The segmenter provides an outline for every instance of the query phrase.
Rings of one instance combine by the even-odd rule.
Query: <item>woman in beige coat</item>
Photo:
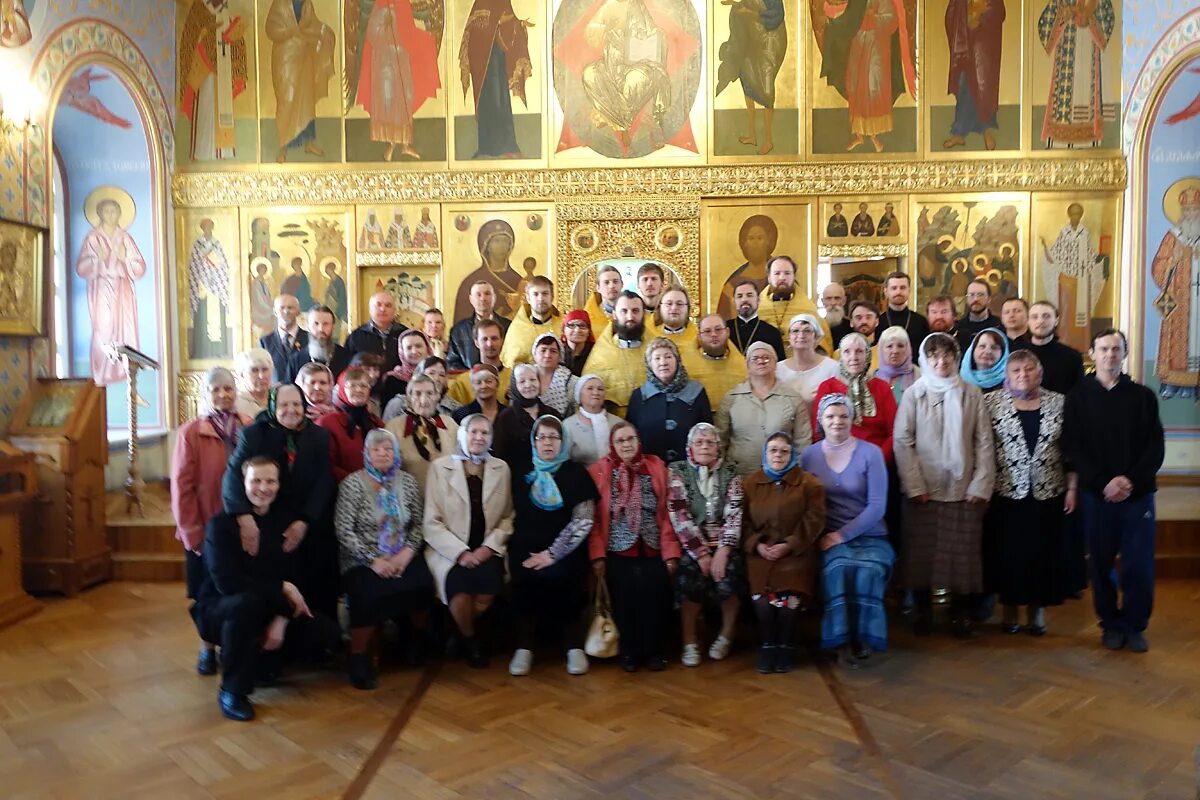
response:
[[[904,393],[896,421],[893,439],[897,467],[904,496],[904,574],[917,599],[918,615],[914,628],[920,636],[930,633],[931,589],[946,588],[952,593],[952,630],[960,639],[975,635],[970,616],[974,594],[983,591],[982,558],[982,521],[987,499],[991,497],[996,469],[990,420],[980,389],[959,378],[960,348],[952,336],[934,332],[920,346],[921,377]]]
[[[796,389],[776,377],[777,358],[774,349],[766,343],[756,342],[748,346],[745,355],[749,380],[736,386],[720,402],[714,418],[727,458],[743,478],[760,469],[763,449],[768,435],[780,431],[790,433],[794,449],[798,454],[812,442],[812,432],[809,408]]]
[[[399,440],[401,457],[407,472],[413,476],[422,492],[426,489],[427,475],[433,462],[453,452],[459,426],[447,414],[439,412],[440,389],[431,377],[422,375],[413,377],[406,386],[407,403],[404,412],[388,421],[385,427]]]
[[[487,609],[504,584],[503,559],[514,521],[509,468],[503,461],[489,455],[493,427],[484,415],[476,414],[467,417],[458,432],[456,453],[433,462],[427,477],[424,518],[425,556],[440,599],[447,604],[459,632],[469,665],[476,668],[487,667],[487,659],[475,635],[474,618]]]

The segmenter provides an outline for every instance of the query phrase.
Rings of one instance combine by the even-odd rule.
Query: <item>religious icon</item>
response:
[[[306,310],[315,304],[310,281],[304,270],[304,258],[297,256],[291,259],[290,263],[291,273],[285,278],[280,287],[280,293],[296,297],[302,310]]]
[[[457,230],[461,232],[464,232],[469,229],[471,222],[470,217],[465,214],[460,214],[455,216],[454,221],[454,225]]]
[[[275,116],[278,149],[276,159],[280,164],[286,161],[289,149],[302,148],[308,154],[323,158],[325,152],[318,146],[316,128],[316,103],[328,95],[328,85],[335,72],[335,35],[332,29],[317,17],[313,0],[272,0],[265,22],[265,34],[272,43],[271,76],[276,105]]]
[[[868,210],[868,204],[864,202],[858,204],[859,213],[852,219],[850,232],[851,236],[860,237],[869,237],[874,235],[875,231],[875,227],[873,219]]]
[[[899,221],[894,212],[894,204],[889,202],[884,205],[885,211],[880,217],[876,230],[876,236],[883,237],[898,236],[900,233],[900,226]]]
[[[378,251],[386,249],[396,249],[395,247],[385,248],[385,238],[383,230],[375,209],[371,208],[361,226],[358,241],[358,248],[359,252]],[[404,222],[404,229],[407,233],[407,224]],[[402,211],[399,218],[403,222]],[[410,234],[407,238],[411,240]]]
[[[582,252],[591,252],[597,245],[597,238],[598,234],[594,228],[590,226],[586,226],[575,231],[572,241],[575,249]]]
[[[678,249],[682,243],[682,232],[676,225],[667,225],[658,229],[655,234],[655,245],[658,249],[668,251],[674,251]]]
[[[826,230],[827,236],[833,238],[849,237],[849,225],[847,220],[843,213],[843,204],[839,202],[833,203],[832,212],[827,221]]]
[[[473,92],[478,144],[473,159],[497,158],[516,159],[523,157],[517,142],[511,98],[515,96],[528,108],[525,85],[532,73],[528,29],[535,25],[532,20],[518,18],[510,0],[474,0],[462,34],[458,58],[464,95]]]
[[[273,310],[273,300],[275,293],[269,281],[269,276],[272,266],[268,259],[260,256],[254,259],[251,265],[250,292],[250,309],[251,323],[254,329],[252,337],[255,342],[260,336],[269,334],[277,328]]]
[[[543,217],[539,214],[529,214],[526,219],[526,225],[530,231],[539,231],[543,224]]]
[[[753,280],[760,293],[766,285],[767,275],[767,264],[773,255],[778,244],[779,232],[777,224],[771,216],[759,213],[747,216],[742,223],[738,233],[738,246],[745,261],[731,272],[721,287],[716,313],[727,319],[735,315],[733,303],[733,295],[736,284],[747,279]]]
[[[476,237],[481,264],[477,269],[467,275],[459,286],[454,307],[454,319],[461,319],[474,313],[469,300],[470,286],[478,280],[485,280],[492,284],[496,294],[495,313],[511,319],[522,303],[520,287],[522,276],[511,265],[509,260],[515,246],[515,235],[510,223],[500,219],[492,219],[481,226]]]
[[[0,220],[0,335],[39,335],[43,328],[43,315],[42,291],[45,262],[45,230],[9,220]]]
[[[95,68],[89,66],[80,70],[67,81],[60,97],[60,103],[95,118],[104,123],[122,129],[128,129],[133,126],[130,121],[114,113],[96,96],[92,92],[92,83],[111,79],[112,75],[101,72]]]
[[[1160,243],[1151,266],[1152,277],[1159,293],[1153,302],[1161,318],[1155,373],[1161,383],[1160,392],[1164,399],[1174,398],[1195,399],[1200,385],[1200,178],[1190,177],[1178,181],[1166,190],[1163,202],[1164,213],[1172,226]]]
[[[850,140],[845,150],[853,151],[869,138],[876,152],[882,152],[885,146],[879,136],[894,130],[893,107],[897,99],[906,92],[916,99],[915,39],[916,0],[810,0],[814,33],[822,58],[820,76],[846,100],[848,105]]]
[[[228,0],[193,0],[187,14],[178,44],[178,60],[179,107],[190,124],[189,158],[194,161],[230,160],[236,156],[236,132],[233,101],[247,89],[249,70],[245,34],[250,22],[232,13]]]
[[[75,267],[76,274],[86,281],[88,306],[91,325],[90,363],[93,379],[97,385],[104,386],[126,380],[128,373],[122,361],[112,361],[103,347],[115,343],[139,349],[137,307],[134,282],[146,274],[146,262],[133,238],[121,223],[131,224],[137,212],[131,196],[119,187],[105,186],[93,191],[85,200],[84,216],[93,227],[84,239]]]
[[[0,317],[13,317],[19,315],[25,288],[17,269],[18,249],[16,241],[0,241]]]
[[[323,266],[323,271],[328,280],[324,295],[324,304],[333,311],[335,322],[334,338],[339,340],[348,334],[348,293],[345,281],[338,272],[340,265],[335,258],[327,258]]]
[[[370,117],[369,133],[370,141],[384,143],[383,160],[391,161],[397,149],[402,156],[412,159],[421,158],[414,141],[414,117],[425,103],[436,96],[441,88],[439,57],[444,19],[443,0],[346,0],[343,7],[345,58],[348,85],[347,106],[360,105]]]
[[[584,146],[605,157],[624,159],[642,157],[670,145],[698,154],[690,118],[701,80],[701,23],[691,0],[565,0],[555,14],[553,31],[554,53],[554,86],[564,117],[556,153]]]
[[[230,265],[221,242],[213,236],[214,222],[210,217],[199,221],[200,235],[192,244],[188,260],[188,285],[191,326],[188,338],[188,354],[191,359],[229,358],[232,354],[230,283]]]
[[[743,144],[757,147],[758,155],[766,155],[774,149],[773,124],[775,105],[775,83],[788,49],[783,0],[721,0],[721,4],[729,7],[729,39],[720,46],[715,96],[719,96],[726,87],[736,80],[740,82],[747,110],[747,133],[737,139]],[[763,109],[763,138],[760,145],[757,134],[756,104]]]
[[[1091,320],[1109,275],[1109,258],[1098,252],[1095,234],[1083,223],[1084,209],[1082,203],[1074,202],[1067,207],[1068,223],[1061,229],[1052,245],[1043,237],[1038,237],[1045,263],[1043,274],[1045,296],[1057,305],[1059,312],[1058,338],[1079,351],[1086,351],[1091,343]]]
[[[1112,0],[1049,0],[1039,16],[1037,30],[1042,45],[1052,62],[1050,84],[1041,131],[1041,138],[1049,149],[1055,142],[1069,146],[1090,144],[1096,148],[1103,140],[1103,101],[1104,89],[1102,66],[1105,51],[1114,32],[1116,17]]]
[[[417,249],[439,249],[439,239],[436,225],[431,218],[430,210],[427,206],[421,208],[421,217],[414,229],[412,246]],[[392,231],[389,227],[389,239]]]
[[[0,0],[0,46],[11,48],[19,47],[29,42],[32,37],[31,29],[22,0]]]
[[[396,301],[397,320],[404,326],[420,329],[425,311],[437,306],[437,268],[402,268],[392,267],[369,267],[360,278],[360,314],[366,315],[370,296],[380,291],[390,293]]]
[[[1003,46],[1003,25],[1006,15],[1004,0],[950,0],[945,17],[945,27],[949,53],[948,92],[955,96],[955,110],[948,137],[942,144],[946,150],[965,145],[967,136],[981,133],[986,150],[996,150],[996,140],[993,132],[998,126],[996,119],[999,102],[1000,77]]]
[[[1018,295],[1020,260],[1021,223],[1028,211],[1018,201],[965,199],[946,203],[931,201],[922,204],[915,225],[917,240],[917,307],[921,308],[936,295],[949,295],[954,301],[958,314],[965,313],[965,297],[968,285],[974,280],[984,280],[991,289],[990,309],[998,315],[1005,299]]]

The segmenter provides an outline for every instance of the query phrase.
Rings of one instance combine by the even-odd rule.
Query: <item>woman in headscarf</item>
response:
[[[952,593],[953,633],[963,638],[975,635],[970,613],[975,601],[973,596],[983,589],[981,538],[983,511],[992,491],[995,470],[991,426],[979,387],[964,382],[958,374],[959,347],[955,338],[943,333],[932,333],[920,346],[921,377],[904,393],[895,425],[894,440],[896,463],[905,500],[902,566],[906,585],[914,591],[918,614],[913,630],[922,636],[931,632],[931,590],[944,587]]]
[[[896,554],[889,543],[884,519],[887,493],[887,468],[880,447],[851,435],[853,403],[845,394],[826,394],[820,402],[817,416],[824,437],[803,451],[800,466],[819,480],[825,489],[826,519],[818,547],[823,552],[822,583],[824,591],[824,606],[821,626],[821,648],[837,651],[839,664],[853,670],[870,657],[872,650],[881,652],[887,649],[887,623],[883,597]]]
[[[446,604],[457,627],[469,666],[482,669],[488,665],[488,658],[475,633],[474,618],[486,610],[503,585],[504,570],[502,561],[513,529],[513,509],[510,470],[504,462],[490,454],[492,425],[483,415],[472,415],[465,419],[457,435],[457,448],[453,454],[438,459],[431,467],[425,497],[424,528],[426,546],[425,554],[439,598]]]
[[[381,354],[359,351],[352,357],[348,366],[353,367],[361,367],[366,371],[367,379],[371,386],[370,397],[368,404],[369,411],[376,416],[382,417],[383,408],[381,400],[383,367],[385,362]]]
[[[336,411],[332,395],[334,384],[333,375],[328,366],[317,362],[310,362],[301,367],[294,382],[302,391],[305,403],[305,414],[312,422],[327,414]]]
[[[235,359],[235,367],[242,389],[237,393],[236,408],[240,415],[253,419],[266,408],[267,398],[270,390],[273,371],[274,367],[270,352],[264,348],[258,347],[239,353]]]
[[[790,320],[788,332],[791,355],[776,365],[776,377],[793,386],[808,404],[812,405],[818,387],[824,380],[836,376],[839,371],[839,362],[816,351],[824,332],[819,318],[811,314],[797,314]]]
[[[666,465],[656,456],[644,455],[637,429],[625,420],[611,426],[609,454],[588,468],[599,494],[595,523],[588,541],[589,555],[597,579],[607,579],[613,606],[614,620],[619,631],[619,657],[623,670],[634,673],[643,662],[652,672],[665,669],[662,638],[666,627],[665,610],[682,550],[672,526],[667,507],[669,477]]]
[[[397,345],[399,361],[384,377],[380,394],[385,413],[394,397],[405,394],[408,381],[411,380],[421,362],[432,354],[430,343],[424,332],[411,328],[401,332]]]
[[[315,423],[330,433],[330,461],[335,480],[340,482],[352,473],[362,469],[363,448],[366,437],[371,430],[383,427],[383,421],[369,412],[370,386],[366,371],[359,367],[350,367],[338,378],[336,396],[338,409],[319,418]]]
[[[403,470],[399,444],[391,432],[376,428],[366,434],[361,454],[363,467],[347,476],[340,485],[336,505],[335,526],[339,547],[342,582],[348,597],[350,621],[349,681],[358,689],[374,689],[378,684],[372,661],[371,648],[378,626],[387,620],[402,618],[427,609],[434,585],[427,566],[422,557],[424,498],[414,478]]]
[[[763,445],[760,469],[746,478],[742,544],[746,559],[750,594],[760,626],[761,644],[757,665],[759,673],[790,672],[794,662],[793,635],[796,617],[800,610],[810,605],[814,592],[819,553],[815,547],[825,522],[825,491],[818,480],[798,466],[799,456],[790,433],[781,431],[769,435]]]
[[[1078,475],[1066,471],[1061,443],[1065,396],[1041,387],[1043,368],[1035,353],[1021,349],[1009,356],[1003,388],[986,396],[984,401],[993,429],[997,464],[996,489],[989,512],[995,541],[991,554],[993,583],[1003,607],[1003,628],[1007,634],[1020,632],[1018,606],[1027,606],[1027,631],[1039,637],[1045,634],[1044,607],[1061,604],[1069,591],[1068,547],[1065,538],[1064,514],[1072,514],[1076,508]]]
[[[252,420],[235,410],[236,392],[234,374],[223,366],[209,368],[204,377],[204,391],[200,398],[200,415],[179,428],[171,468],[171,505],[177,528],[175,536],[183,545],[185,554],[187,597],[194,600],[206,573],[202,552],[206,525],[211,518],[222,511],[221,488],[227,460],[236,446],[240,431]],[[214,675],[217,670],[215,645],[202,639],[196,670],[200,675]]]
[[[257,551],[259,534],[242,480],[242,463],[255,456],[267,456],[280,465],[280,489],[277,502],[286,504],[299,518],[285,530],[284,553],[295,553],[296,583],[311,609],[335,620],[338,591],[337,544],[332,529],[332,511],[336,486],[331,469],[328,431],[312,423],[305,411],[305,400],[300,388],[292,384],[280,384],[270,391],[267,410],[243,430],[223,478],[222,499],[225,512],[238,517],[244,549],[252,555]]]
[[[452,453],[459,426],[448,416],[437,411],[439,392],[435,381],[427,376],[415,376],[406,383],[407,405],[405,413],[387,422],[385,427],[395,435],[400,444],[400,451],[408,472],[414,477],[423,492],[426,487],[426,478],[430,465],[438,459]]]
[[[583,611],[587,603],[587,549],[582,547],[594,524],[597,489],[584,467],[569,460],[569,437],[559,419],[545,415],[535,420],[532,431],[533,467],[527,474],[513,473],[514,532],[508,543],[507,564],[512,583],[512,599],[516,617],[516,649],[508,669],[513,676],[527,675],[531,669],[535,636],[539,623],[549,626],[565,646],[568,674],[581,675],[588,671],[588,661],[583,649],[585,634]]]
[[[713,418],[707,395],[702,384],[689,378],[676,344],[667,338],[657,337],[647,345],[644,353],[646,381],[631,394],[626,417],[641,433],[644,451],[669,463],[686,457],[688,432],[700,422],[711,423]]]
[[[479,363],[469,369],[469,379],[474,399],[466,405],[460,407],[451,414],[453,420],[460,424],[469,415],[478,413],[486,417],[494,424],[499,415],[507,406],[499,400],[499,391],[500,377],[497,368],[489,364]]]
[[[530,437],[534,421],[543,415],[560,416],[557,412],[541,400],[538,370],[533,364],[518,364],[513,367],[509,392],[509,404],[497,417],[495,425],[495,438],[493,451],[498,457],[507,462],[514,472],[524,474],[531,462],[532,456]]]
[[[447,394],[449,376],[447,363],[443,358],[431,355],[420,361],[413,372],[412,377],[424,375],[433,379],[440,392],[440,396],[437,407],[439,412],[447,415],[451,415],[462,407],[461,403]],[[385,422],[406,413],[407,407],[407,394],[400,394],[392,398],[387,404],[383,416]]]
[[[608,454],[610,443],[610,429],[622,419],[608,411],[605,402],[605,386],[602,378],[595,374],[585,374],[578,381],[575,389],[576,413],[564,420],[564,427],[570,435],[570,459],[589,467]]]
[[[839,351],[840,367],[838,375],[824,381],[818,386],[813,405],[813,441],[819,440],[820,435],[816,411],[821,399],[827,394],[844,394],[850,399],[852,412],[852,435],[876,445],[881,449],[887,462],[893,460],[892,432],[897,410],[895,398],[890,386],[883,380],[869,376],[871,349],[866,337],[853,331],[842,338]]]
[[[572,412],[577,377],[566,367],[561,364],[562,345],[557,337],[552,333],[543,333],[534,340],[532,351],[533,364],[537,367],[540,386],[540,400],[547,406],[552,409],[561,420]]]
[[[1001,389],[1005,379],[1009,348],[1007,336],[997,328],[988,328],[978,332],[964,354],[960,373],[963,380],[980,388],[984,395]]]
[[[883,380],[891,386],[897,409],[905,391],[920,377],[920,369],[913,364],[913,345],[906,330],[900,326],[891,326],[881,333],[877,346],[879,354],[879,365],[873,377]]]
[[[582,375],[588,357],[593,349],[595,343],[589,313],[581,308],[570,311],[564,316],[561,342],[563,350],[562,363],[577,377]]]
[[[695,425],[688,434],[686,459],[670,464],[668,510],[673,527],[683,549],[675,584],[675,600],[681,611],[683,627],[683,666],[694,667],[701,663],[701,650],[697,634],[697,621],[705,605],[719,605],[721,610],[721,630],[708,649],[709,659],[722,661],[730,652],[739,606],[739,593],[744,580],[744,561],[741,551],[744,485],[731,464],[725,463],[720,454],[720,437],[716,427],[703,421]]]

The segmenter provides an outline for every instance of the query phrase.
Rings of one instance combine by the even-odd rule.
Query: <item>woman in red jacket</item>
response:
[[[869,377],[871,350],[866,337],[858,333],[849,333],[841,339],[839,375],[824,380],[818,387],[811,408],[812,418],[813,442],[819,441],[822,437],[816,414],[822,397],[829,394],[843,394],[849,397],[853,406],[851,436],[879,446],[888,465],[894,464],[892,434],[897,412],[895,396],[889,384],[880,378]]]
[[[366,369],[361,367],[350,367],[337,380],[336,399],[337,410],[319,417],[316,424],[330,432],[330,464],[335,480],[339,483],[349,475],[364,468],[363,453],[365,438],[370,430],[384,427],[383,421],[368,410],[371,390],[370,378]]]
[[[621,668],[633,673],[643,661],[652,672],[665,669],[661,640],[673,581],[682,550],[667,511],[669,477],[667,467],[657,456],[644,455],[636,427],[624,420],[611,426],[609,454],[588,468],[599,494],[595,523],[589,537],[589,554],[598,580],[607,577],[612,598],[614,618],[620,635],[619,644]]]
[[[190,599],[194,599],[206,573],[201,551],[207,523],[215,515],[223,511],[221,492],[223,476],[229,456],[234,450],[240,430],[252,420],[235,410],[237,391],[233,372],[217,365],[205,373],[201,414],[178,429],[171,473],[171,505],[177,526],[176,537],[185,547],[187,592]],[[217,672],[215,645],[202,639],[196,670],[200,675],[211,675]]]

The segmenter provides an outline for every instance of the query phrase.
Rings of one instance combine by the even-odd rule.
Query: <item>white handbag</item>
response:
[[[593,607],[593,617],[585,643],[585,651],[588,656],[599,658],[611,658],[618,654],[619,634],[617,627],[612,617],[611,604],[606,581],[602,576],[597,582]]]

